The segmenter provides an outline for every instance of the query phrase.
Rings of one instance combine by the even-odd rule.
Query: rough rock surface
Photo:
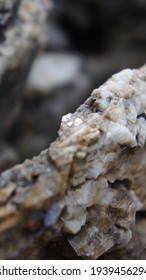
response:
[[[146,134],[145,113],[146,104],[145,87],[145,68],[133,71],[129,69],[125,70],[118,74],[113,76],[112,79],[98,89],[94,90],[90,98],[79,108],[75,114],[63,117],[58,141],[51,145],[49,152],[56,165],[64,170],[64,165],[65,157],[68,164],[69,171],[68,180],[68,193],[66,199],[66,210],[63,217],[64,223],[64,230],[76,235],[70,238],[70,242],[76,251],[78,255],[88,258],[95,258],[115,245],[125,245],[131,239],[131,226],[134,224],[135,210],[145,209],[146,205],[145,188],[145,148],[142,149],[145,143]]]
[[[19,0],[7,1],[0,0],[0,116],[1,122],[0,131],[0,135],[3,135],[9,128],[14,121],[20,110],[20,101],[22,97],[20,93],[21,92],[20,87],[22,87],[24,80],[29,68],[29,66],[35,54],[39,47],[45,44],[44,37],[46,30],[48,15],[49,8],[51,2],[46,0],[40,1]]]
[[[0,131],[1,141],[7,145],[10,145],[19,155],[19,163],[26,159],[38,154],[49,146],[50,143],[56,139],[57,132],[59,128],[61,117],[68,112],[74,112],[77,107],[84,102],[93,88],[97,87],[113,74],[128,67],[133,68],[137,68],[144,63],[146,55],[146,42],[145,38],[146,28],[146,5],[143,1],[135,0],[130,2],[125,0],[116,1],[114,0],[94,0],[90,1],[86,0],[76,0],[72,1],[64,0],[50,0],[44,1],[35,0],[29,1],[29,5],[34,5],[33,12],[30,16],[35,23],[40,21],[40,16],[44,14],[39,12],[39,18],[35,5],[40,3],[42,12],[44,5],[47,16],[44,20],[44,24],[40,25],[40,32],[34,40],[29,39],[28,48],[25,55],[25,59],[21,60],[10,72],[12,59],[8,59],[8,64],[4,75],[0,83]],[[32,60],[39,54],[35,50],[39,48],[42,55],[54,57],[54,64],[57,68],[56,73],[60,74],[59,67],[55,62],[58,56],[69,57],[73,56],[75,60],[82,60],[82,64],[77,71],[77,77],[56,88],[51,88],[49,83],[47,83],[47,93],[44,94],[44,87],[40,88],[39,92],[35,87],[29,88],[29,93],[25,82],[26,76],[30,78],[29,66],[36,66],[38,69],[38,64],[32,64]],[[5,0],[0,0],[0,16],[1,20],[0,29],[0,46],[4,45],[7,38],[4,34],[14,27],[21,27],[18,14],[23,1]],[[21,53],[26,46],[22,38],[17,51]],[[10,167],[4,164],[0,166],[0,171]],[[53,2],[51,9],[46,10],[46,3],[50,4]],[[35,86],[41,77],[35,76],[34,84]],[[50,76],[54,68],[49,63],[49,70]],[[21,37],[24,38],[25,29],[24,27],[21,31]],[[18,60],[17,52],[14,52],[15,62]],[[26,7],[22,12],[28,14]],[[26,22],[23,22],[23,26],[27,27]],[[21,39],[18,35],[14,40]],[[72,62],[69,67],[74,67]],[[0,67],[4,67],[2,63]]]
[[[146,109],[146,66],[138,70],[126,69],[115,75],[103,85],[94,91],[87,101],[77,109],[76,113],[63,116],[58,139],[51,144],[50,148],[31,160],[24,163],[2,173],[0,179],[0,246],[0,258],[27,258],[36,249],[44,245],[44,243],[61,235],[65,235],[78,255],[84,258],[95,259],[110,249],[124,247],[130,241],[135,221],[135,212],[146,209],[145,173],[146,161],[145,153],[146,127],[145,117]],[[15,244],[15,250],[13,249],[12,239]]]
[[[56,139],[57,131],[60,125],[60,121],[63,115],[67,114],[69,111],[73,112],[73,108],[77,108],[77,104],[82,104],[89,94],[91,87],[91,82],[90,78],[85,70],[86,66],[83,58],[76,54],[64,54],[60,52],[52,53],[47,51],[46,54],[37,57],[32,64],[25,89],[26,89],[23,101],[23,107],[20,115],[16,123],[15,128],[17,132],[17,137],[14,142],[15,146],[21,151],[21,160],[31,157],[40,153],[40,151],[48,147],[50,143]]]
[[[134,229],[132,238],[126,247],[108,253],[101,257],[101,259],[106,259],[125,260],[145,260],[146,258],[146,237],[145,239],[146,233],[146,217],[145,213],[138,214],[138,217],[137,217],[135,229]]]
[[[134,228],[132,233],[132,237],[129,243],[124,247],[117,249],[112,248],[106,253],[100,256],[99,259],[108,260],[144,260],[146,259],[146,237],[145,239],[146,233],[146,217],[145,212],[141,212],[136,215],[136,224]],[[63,237],[48,243],[48,245],[41,249],[39,253],[39,258],[42,259],[50,260],[55,259],[71,260],[84,259],[76,255],[75,251],[73,249],[67,241],[65,237]]]
[[[1,65],[0,72],[1,79],[6,72],[6,71],[10,71],[16,69],[20,64],[20,68],[25,65],[20,63],[28,63],[30,57],[33,53],[34,47],[37,48],[37,44],[34,44],[34,40],[38,40],[37,41],[38,45],[42,39],[43,41],[43,30],[45,33],[46,24],[46,20],[48,16],[48,10],[50,6],[50,1],[42,0],[44,1],[39,1],[31,0],[33,1],[23,0],[16,0],[14,1],[0,1],[1,25],[3,25],[5,29],[0,31],[3,32],[4,39],[2,43],[1,41],[0,47],[0,51],[1,55],[0,60]],[[12,15],[14,20],[13,24],[8,24],[8,19],[12,17]],[[7,15],[7,22],[5,19],[6,15],[10,13],[9,18]],[[13,12],[15,12],[15,16],[14,18]],[[37,16],[39,13],[39,17]]]

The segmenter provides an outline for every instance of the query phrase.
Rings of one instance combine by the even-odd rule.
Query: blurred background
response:
[[[64,114],[75,111],[78,106],[87,99],[93,89],[105,82],[112,74],[125,68],[136,68],[142,66],[146,61],[146,0],[48,0],[36,1],[21,0],[12,2],[17,2],[17,9],[14,26],[20,24],[20,19],[24,19],[24,24],[29,21],[28,14],[32,17],[32,11],[29,13],[35,2],[45,5],[49,3],[49,8],[47,12],[42,29],[39,35],[41,39],[33,38],[33,47],[28,60],[27,56],[27,68],[25,56],[16,64],[14,61],[19,57],[17,52],[13,55],[13,66],[10,71],[9,67],[2,74],[0,70],[0,172],[27,158],[31,158],[42,150],[47,148],[52,141],[56,139],[61,119]],[[8,43],[3,37],[3,33],[0,31],[0,46],[3,47],[3,54],[9,58],[10,50],[6,52],[5,44]],[[39,9],[36,14],[34,9],[34,29],[40,25],[39,18],[40,18]],[[4,10],[0,5],[0,23],[1,31],[4,23],[1,21],[4,17]],[[20,3],[25,3],[26,16],[24,18],[22,7]],[[2,69],[4,64],[0,52],[0,69]],[[25,47],[22,40],[18,45],[21,50]],[[21,35],[19,31],[19,39]]]

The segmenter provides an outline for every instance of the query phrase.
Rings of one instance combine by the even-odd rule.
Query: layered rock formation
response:
[[[146,105],[146,66],[138,70],[127,69],[115,75],[102,86],[95,90],[84,104],[80,106],[74,114],[68,114],[62,118],[58,139],[46,150],[38,156],[2,173],[0,179],[0,243],[0,257],[8,259],[23,258],[31,258],[32,254],[39,254],[39,250],[49,241],[63,237],[68,240],[78,256],[88,259],[96,259],[110,249],[116,249],[126,246],[130,240],[135,222],[135,211],[145,211],[146,206],[145,175],[146,160],[145,155],[146,125],[145,121]],[[16,245],[14,251],[12,240]]]

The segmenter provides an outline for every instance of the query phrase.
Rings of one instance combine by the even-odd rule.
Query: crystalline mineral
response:
[[[58,140],[52,144],[49,150],[49,154],[59,170],[65,177],[67,184],[66,207],[62,217],[64,224],[64,231],[72,234],[69,239],[70,243],[78,254],[85,258],[96,258],[108,250],[113,247],[125,246],[130,240],[135,219],[135,211],[143,209],[146,209],[146,201],[145,182],[146,178],[145,171],[146,161],[145,156],[146,124],[145,120],[146,100],[146,67],[139,70],[133,70],[127,69],[115,75],[102,86],[98,89],[93,91],[91,96],[70,118],[68,122],[62,122]],[[76,127],[76,122],[79,118],[81,121]],[[66,151],[70,146],[70,152]],[[68,169],[68,174],[64,171]]]
[[[145,189],[146,175],[145,171],[146,165],[146,124],[145,120],[146,106],[146,66],[138,70],[125,70],[115,75],[102,86],[94,91],[86,102],[78,108],[76,112],[63,117],[58,138],[48,149],[35,158],[2,173],[0,179],[0,189],[5,198],[0,205],[0,214],[1,224],[0,231],[1,241],[0,256],[15,258],[26,257],[31,248],[31,253],[35,249],[46,242],[60,236],[66,236],[77,255],[87,259],[95,259],[112,248],[120,248],[126,246],[130,240],[135,222],[135,211],[146,211],[146,193]],[[15,252],[10,245],[11,241],[17,240],[19,235]]]

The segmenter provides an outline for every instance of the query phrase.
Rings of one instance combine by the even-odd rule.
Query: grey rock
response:
[[[28,79],[28,90],[30,89],[36,92],[38,91],[45,94],[50,93],[51,91],[66,85],[70,83],[74,83],[78,77],[82,62],[80,58],[74,55],[58,53],[46,53],[35,60],[32,65]]]
[[[15,106],[11,105],[11,99],[18,103],[18,108],[20,104],[22,97],[20,93],[22,91],[22,87],[26,77],[29,66],[35,54],[40,47],[44,45],[43,35],[47,26],[48,14],[50,7],[50,1],[30,1],[26,0],[16,1],[5,1],[1,0],[0,2],[1,24],[3,24],[3,28],[1,30],[1,36],[4,39],[0,43],[0,109],[1,115],[0,117],[2,121],[0,127],[0,135],[4,135],[9,129],[9,124],[7,127],[7,123],[10,119],[12,125],[17,117],[16,110],[17,111]],[[13,21],[13,24],[10,22]],[[10,107],[10,110],[7,109]]]

